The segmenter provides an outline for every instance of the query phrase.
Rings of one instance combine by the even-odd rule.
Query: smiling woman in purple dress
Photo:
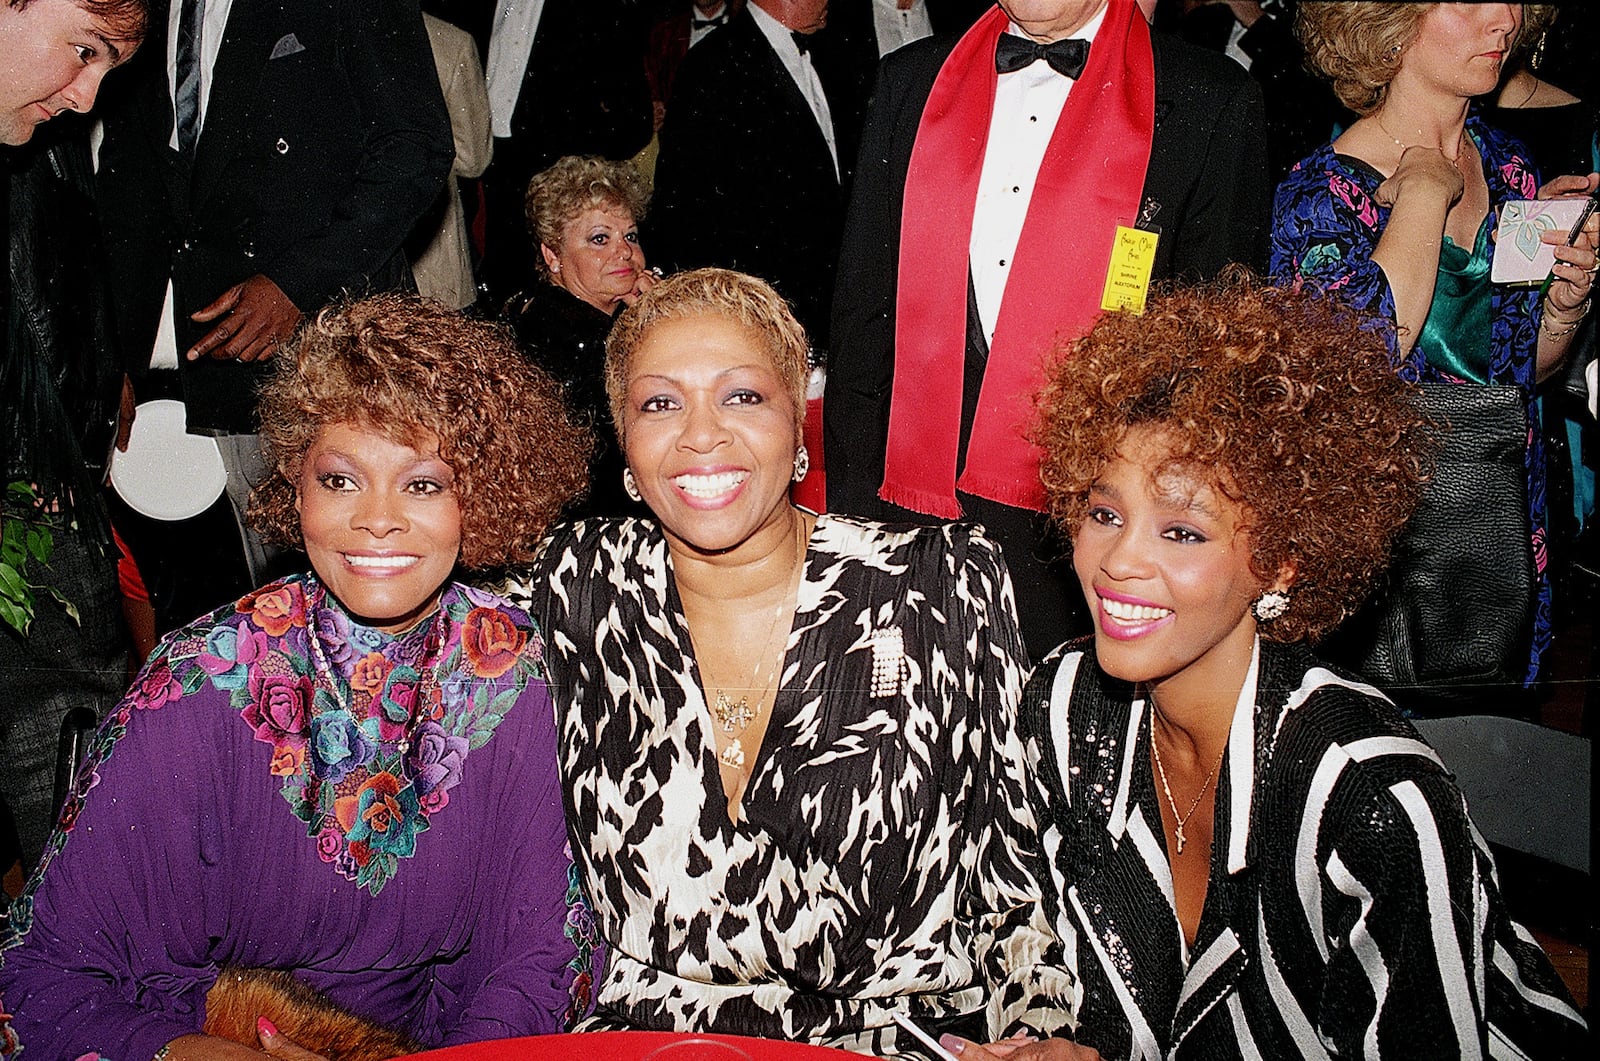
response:
[[[96,738],[40,867],[0,930],[0,996],[11,1018],[0,1039],[42,1058],[98,1053],[115,1059],[256,1058],[280,1041],[269,1032],[249,1047],[209,1035],[207,995],[222,969],[283,970],[345,1012],[427,1047],[561,1030],[585,1009],[599,954],[571,869],[555,766],[553,718],[537,625],[509,602],[452,581],[453,572],[525,561],[550,518],[582,487],[590,442],[564,410],[556,383],[528,365],[504,332],[419,299],[385,295],[326,312],[280,354],[280,371],[263,396],[261,420],[275,475],[257,487],[252,513],[265,533],[308,552],[313,570],[260,589],[165,638]]]

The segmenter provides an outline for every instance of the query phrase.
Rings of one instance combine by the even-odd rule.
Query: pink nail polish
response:
[[[264,1016],[260,1016],[257,1022],[258,1034],[264,1038],[273,1037],[278,1037],[280,1033],[274,1024]]]
[[[958,1056],[963,1053],[966,1043],[961,1038],[949,1033],[940,1034],[939,1041],[940,1046],[951,1053]]]

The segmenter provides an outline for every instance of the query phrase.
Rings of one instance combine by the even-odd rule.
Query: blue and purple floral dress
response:
[[[553,706],[546,687],[542,637],[527,614],[493,595],[451,583],[433,617],[397,637],[358,624],[308,575],[270,585],[166,638],[96,736],[42,863],[0,929],[1,1044],[28,1056],[146,1058],[171,1039],[200,1030],[205,993],[222,965],[286,969],[354,1013],[399,1027],[429,1047],[562,1030],[586,1011],[600,954],[593,922],[574,877],[557,774]]]
[[[1330,142],[1298,164],[1279,185],[1275,197],[1269,272],[1282,280],[1311,281],[1356,307],[1395,321],[1394,295],[1382,268],[1370,258],[1389,218],[1389,210],[1373,197],[1384,176],[1357,159],[1336,154]],[[1486,381],[1519,387],[1530,407],[1529,425],[1538,423],[1534,413],[1539,290],[1491,284],[1491,332]],[[1534,199],[1539,185],[1538,173],[1519,141],[1483,123],[1475,112],[1468,117],[1467,130],[1482,157],[1491,206],[1486,225],[1496,225],[1501,204],[1512,199]],[[1551,640],[1551,589],[1547,568],[1546,476],[1542,440],[1531,426],[1525,451],[1533,562],[1539,585],[1527,682],[1537,677],[1540,659]],[[1425,335],[1410,352],[1400,372],[1408,378],[1421,381],[1463,382],[1429,364]]]

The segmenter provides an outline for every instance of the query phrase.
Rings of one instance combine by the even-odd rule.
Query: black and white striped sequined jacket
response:
[[[1050,878],[1044,885],[1045,905],[1078,982],[1072,1023],[1076,1038],[1109,1058],[1547,1057],[1586,1056],[1583,1023],[1538,944],[1505,910],[1490,852],[1468,817],[1462,795],[1433,751],[1379,691],[1333,672],[1302,648],[1259,642],[1234,715],[1217,793],[1208,890],[1194,946],[1186,947],[1174,907],[1172,878],[1150,762],[1150,707],[1137,688],[1104,675],[1088,642],[1076,642],[1041,664],[1026,689],[1021,719],[1035,808]]]

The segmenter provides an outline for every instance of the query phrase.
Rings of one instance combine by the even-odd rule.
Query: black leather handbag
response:
[[[1537,590],[1530,539],[1525,462],[1528,422],[1523,394],[1515,386],[1433,383],[1422,385],[1424,407],[1439,429],[1440,441],[1433,477],[1416,512],[1397,541],[1388,574],[1366,604],[1327,638],[1319,654],[1352,670],[1386,691],[1401,708],[1422,716],[1470,713],[1517,714],[1530,655],[1532,622]]]

